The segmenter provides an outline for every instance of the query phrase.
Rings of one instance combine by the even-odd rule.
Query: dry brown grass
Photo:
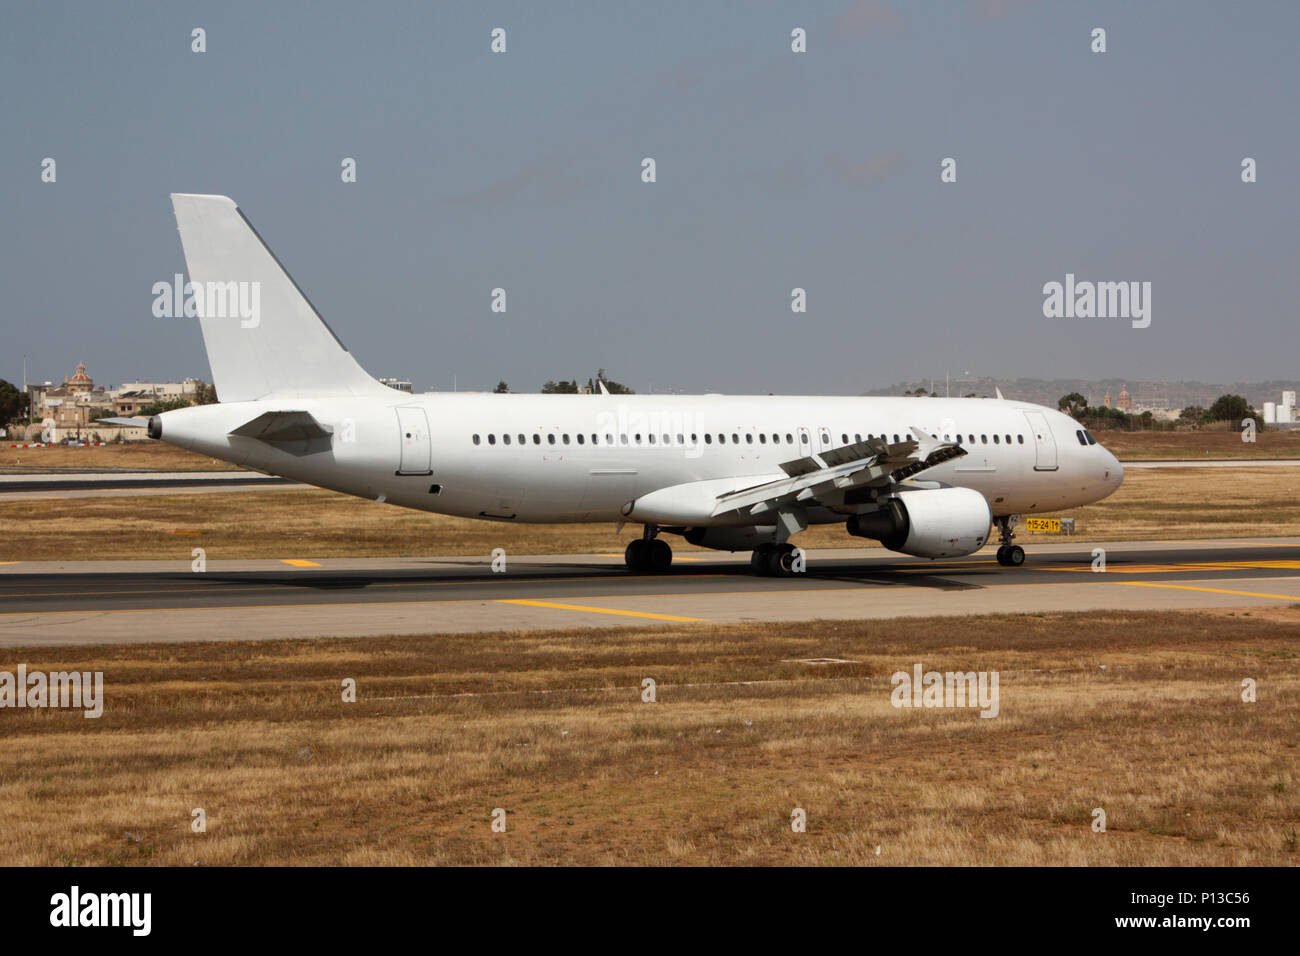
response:
[[[99,721],[60,711],[0,711],[0,852],[8,864],[891,864],[1290,865],[1297,862],[1300,610],[1264,621],[1247,614],[1121,613],[863,622],[61,649],[14,651],[4,668],[104,670],[107,704]],[[891,708],[889,674],[920,662],[928,669],[999,670],[1002,714],[983,720],[972,710],[904,710]],[[659,681],[659,703],[640,703],[637,688],[645,676]],[[496,806],[508,811],[508,833],[491,834],[487,819]],[[338,688],[345,677],[357,679],[360,703],[342,704]],[[808,812],[808,833],[795,835],[788,824],[794,806]],[[826,655],[857,663],[819,666],[780,662]],[[1242,678],[1258,680],[1259,703],[1240,702]],[[208,833],[189,832],[194,807],[206,809]],[[1106,810],[1108,833],[1090,832],[1091,811]]]
[[[1242,442],[1240,429],[1215,429],[1211,430],[1169,432],[1125,432],[1099,431],[1094,433],[1098,440],[1121,459],[1181,458],[1300,458],[1300,431],[1284,431],[1272,430],[1257,432],[1255,443]]]
[[[149,471],[219,471],[244,470],[240,467],[159,442],[111,443],[102,447],[52,446],[40,448],[13,448],[10,441],[0,442],[0,473],[29,473],[96,470]]]
[[[512,525],[426,514],[324,491],[267,490],[234,493],[0,501],[0,560],[188,559],[191,547],[204,546],[210,559],[358,556],[486,555],[499,546],[514,554],[621,553],[627,542],[641,532],[639,526],[628,526],[617,536],[614,524]],[[1271,467],[1230,469],[1130,469],[1119,492],[1103,502],[1067,513],[1077,518],[1077,541],[1300,535],[1300,469]],[[805,548],[874,547],[874,542],[848,536],[840,524],[814,527],[794,540]],[[1027,543],[1068,540],[1049,535],[1030,535],[1020,532]],[[678,552],[695,550],[675,535],[669,539]]]

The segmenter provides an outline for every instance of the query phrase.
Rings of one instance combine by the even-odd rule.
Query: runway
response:
[[[375,635],[401,633],[461,633],[521,629],[806,620],[1119,609],[1285,606],[1300,602],[1300,537],[1225,541],[1105,543],[1105,571],[1094,570],[1093,546],[1073,543],[1034,546],[1025,567],[998,567],[991,550],[957,560],[915,560],[875,549],[810,551],[805,573],[784,580],[750,575],[747,556],[701,552],[681,553],[670,572],[660,575],[628,574],[619,555],[509,556],[504,571],[494,572],[489,558],[343,559],[210,562],[201,573],[180,562],[20,562],[0,565],[0,646]]]

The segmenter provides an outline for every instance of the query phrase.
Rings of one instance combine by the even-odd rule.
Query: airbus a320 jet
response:
[[[1123,479],[1122,465],[1081,425],[1052,408],[1000,399],[841,397],[608,395],[547,395],[401,392],[370,377],[337,338],[234,202],[225,196],[174,194],[172,198],[194,301],[219,403],[167,411],[148,419],[150,437],[256,470],[356,496],[420,510],[505,523],[613,522],[642,524],[644,532],[625,549],[629,570],[665,571],[673,559],[666,535],[678,535],[697,547],[750,552],[755,573],[786,576],[795,569],[796,550],[789,538],[812,525],[842,522],[848,534],[878,541],[896,553],[933,558],[967,555],[982,548],[996,527],[1000,565],[1021,565],[1026,552],[1012,541],[1018,516],[1085,505],[1114,493]]]

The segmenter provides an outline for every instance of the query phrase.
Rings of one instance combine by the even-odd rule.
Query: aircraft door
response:
[[[1040,471],[1053,471],[1058,469],[1057,449],[1050,426],[1044,414],[1040,412],[1024,412],[1030,427],[1031,437],[1034,442],[1036,455],[1035,470]]]
[[[833,441],[830,431],[825,427],[820,427],[816,430],[818,443],[815,451],[822,452],[829,451],[833,446]]]
[[[397,475],[425,475],[432,474],[431,461],[431,441],[429,425],[425,410],[417,406],[404,406],[396,409],[398,419],[400,440],[400,459]]]

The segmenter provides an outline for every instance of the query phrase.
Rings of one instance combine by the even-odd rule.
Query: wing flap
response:
[[[958,444],[940,441],[914,427],[910,438],[896,443],[887,443],[882,439],[870,439],[784,463],[779,466],[789,477],[719,495],[712,513],[714,517],[733,511],[747,509],[749,514],[756,515],[776,510],[783,504],[808,504],[829,493],[838,493],[866,486],[901,481],[944,462],[965,455],[965,449]]]

